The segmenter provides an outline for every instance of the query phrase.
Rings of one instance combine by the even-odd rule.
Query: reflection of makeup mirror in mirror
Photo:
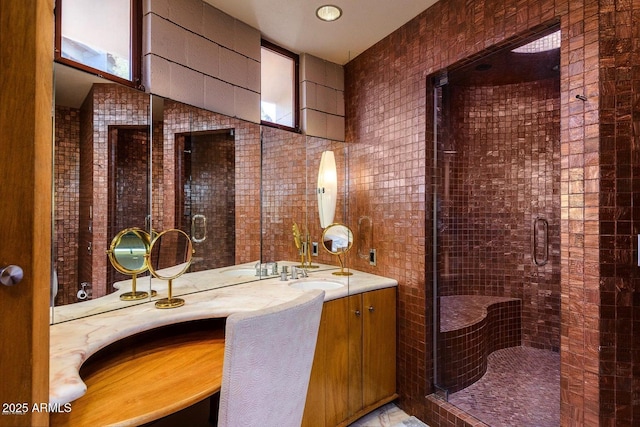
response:
[[[353,233],[345,224],[334,223],[324,229],[322,236],[322,245],[328,252],[337,256],[340,264],[340,271],[332,273],[335,275],[345,276],[352,275],[352,272],[344,272],[344,261],[341,256],[350,250],[353,244]]]
[[[193,252],[193,248],[191,239],[183,230],[171,229],[162,232],[155,237],[150,247],[148,254],[149,259],[148,264],[149,270],[156,278],[168,281],[168,296],[155,302],[155,307],[164,309],[180,307],[184,304],[184,300],[180,298],[174,298],[172,295],[172,281],[182,275],[188,270],[192,260]]]
[[[334,151],[324,151],[322,154],[318,173],[317,190],[318,204],[320,224],[321,228],[325,228],[333,223],[334,219],[337,200],[337,172]]]
[[[137,228],[129,228],[121,231],[114,237],[107,252],[108,257],[113,267],[120,273],[132,276],[131,291],[120,294],[120,299],[124,301],[132,301],[144,299],[149,297],[149,292],[138,291],[136,281],[137,275],[143,273],[148,270],[147,255],[150,245],[150,238],[148,233],[141,229]],[[151,291],[151,295],[155,296],[155,291]]]

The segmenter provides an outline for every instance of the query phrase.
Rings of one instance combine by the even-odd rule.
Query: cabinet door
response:
[[[363,391],[364,407],[373,404],[394,394],[396,389],[396,288],[387,288],[363,294]]]
[[[348,381],[345,385],[348,391],[348,416],[351,417],[363,408],[363,395],[362,391],[363,377],[362,363],[363,349],[363,344],[362,333],[363,327],[362,323],[363,317],[363,304],[362,293],[348,297],[349,304],[348,323],[348,340],[349,344],[348,351]]]
[[[305,407],[301,427],[315,427],[327,425],[325,422],[325,380],[326,374],[325,357],[326,341],[328,316],[326,306],[331,303],[325,303],[323,307],[312,368],[310,378]]]
[[[325,426],[336,426],[348,417],[348,391],[345,385],[349,382],[348,364],[349,360],[349,311],[348,298],[342,298],[324,303],[323,315],[326,315],[325,355],[324,359],[325,369]]]

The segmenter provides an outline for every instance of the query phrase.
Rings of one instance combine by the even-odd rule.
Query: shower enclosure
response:
[[[540,415],[522,414],[536,425],[559,425],[559,398],[554,400],[554,393],[559,393],[560,303],[560,102],[559,49],[552,44],[550,49],[526,52],[511,45],[431,78],[433,135],[432,164],[432,277],[434,293],[434,388],[450,402],[490,425],[509,425],[499,417],[505,413],[513,417],[514,407],[500,409],[500,392],[516,400],[523,398],[522,408],[527,408],[531,393],[515,384],[520,364],[531,358],[544,364],[544,370],[550,371],[550,406]],[[546,41],[559,42],[559,34],[548,31],[534,38]],[[512,363],[508,372],[492,374],[503,358]],[[546,378],[533,378],[530,371],[526,376],[544,388]],[[484,375],[488,371],[499,381],[492,383]],[[487,407],[479,396],[487,396]]]
[[[179,221],[179,227],[191,237],[195,253],[194,259],[190,271],[199,271],[228,266],[235,264],[235,143],[234,132],[229,130],[194,132],[176,135],[176,189],[176,217]]]

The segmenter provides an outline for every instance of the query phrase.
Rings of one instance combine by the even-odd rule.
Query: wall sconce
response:
[[[321,158],[318,176],[317,189],[318,203],[320,223],[321,228],[325,228],[333,223],[334,219],[337,199],[337,175],[334,151],[324,151]]]

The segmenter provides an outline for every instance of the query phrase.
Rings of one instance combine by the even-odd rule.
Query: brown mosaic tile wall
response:
[[[79,231],[78,252],[78,283],[73,285],[79,288],[81,282],[92,283],[93,271],[92,255],[87,248],[91,244],[93,239],[90,227],[92,221],[90,217],[90,210],[88,207],[93,205],[93,186],[94,186],[92,173],[93,169],[93,151],[92,147],[94,118],[92,101],[93,93],[92,88],[80,109],[80,151],[79,172],[80,176],[79,189],[79,200],[78,227]]]
[[[55,111],[55,118],[54,203],[54,249],[53,262],[58,275],[59,289],[55,301],[55,305],[67,304],[76,301],[76,293],[79,288],[77,264],[78,250],[79,170],[80,110],[68,107],[56,106]]]
[[[163,126],[164,134],[162,167],[163,185],[162,223],[165,229],[176,226],[175,149],[175,141],[178,135],[193,132],[223,130],[233,130],[235,143],[235,221],[236,225],[235,244],[236,263],[250,262],[260,259],[260,153],[260,126],[167,99],[164,105],[164,117]]]
[[[300,257],[293,240],[292,227],[295,221],[303,234],[307,229],[311,241],[320,243],[322,234],[319,222],[316,188],[319,164],[323,150],[334,150],[338,175],[338,200],[334,222],[344,222],[345,197],[344,190],[346,186],[345,175],[345,150],[344,143],[303,135],[265,126],[262,130],[263,151],[262,158],[262,180],[263,236],[262,249],[263,261],[284,260],[299,261]],[[312,264],[320,263],[335,264],[339,263],[334,256],[319,248],[318,257],[312,257]]]
[[[523,345],[559,351],[560,344],[560,113],[559,82],[556,78],[540,81],[498,86],[471,87],[451,86],[446,93],[450,101],[445,103],[451,129],[441,157],[441,170],[449,176],[440,178],[442,231],[440,235],[440,295],[486,295],[518,298],[523,301]],[[539,264],[545,259],[545,240],[548,253],[546,265],[537,266],[532,258],[533,221],[538,228],[536,258]],[[548,222],[546,229],[541,225],[543,220]]]
[[[640,231],[640,131],[640,3],[636,1],[601,1],[599,26],[600,84],[600,129],[600,199],[589,199],[590,206],[595,206],[587,212],[595,219],[599,213],[600,299],[593,294],[588,302],[591,306],[589,324],[600,321],[600,367],[594,366],[601,374],[599,378],[590,378],[586,388],[600,387],[599,423],[603,426],[640,425],[640,325],[640,269],[637,265],[637,236]],[[586,119],[589,112],[596,100],[589,98],[584,106]],[[596,352],[597,336],[590,334],[583,338],[591,342]],[[596,317],[597,302],[600,303],[600,319]],[[593,248],[598,242],[592,241]],[[599,203],[599,212],[595,208]]]
[[[305,196],[307,181],[307,166],[305,158],[306,139],[304,135],[265,126],[262,130],[262,181],[262,239],[262,258],[263,262],[283,260],[299,260],[298,251],[294,243],[292,230],[293,222],[297,223],[303,233],[307,223],[307,201]]]
[[[149,138],[148,129],[144,128],[114,126],[109,129],[110,161],[110,168],[108,176],[108,181],[110,185],[108,197],[110,213],[108,223],[108,234],[109,243],[122,230],[127,228],[136,227],[143,229],[147,228],[147,216],[150,211],[148,205],[149,201],[148,180],[149,160],[148,162]],[[107,292],[114,292],[110,285],[117,281],[131,279],[131,275],[126,275],[118,272],[108,264],[107,273]]]
[[[148,126],[149,95],[129,88],[114,84],[94,84],[81,109],[80,176],[80,210],[79,217],[80,239],[78,256],[79,266],[79,281],[90,283],[93,297],[100,297],[109,292],[107,284],[107,268],[112,268],[108,265],[107,257],[104,255],[113,236],[109,236],[108,220],[109,216],[109,186],[108,182],[109,158],[109,126]]]
[[[163,136],[163,121],[153,121],[152,146],[152,197],[151,201],[152,205],[152,228],[159,231],[165,230],[163,219],[163,211],[162,207],[164,199],[163,174],[163,169],[161,166],[163,162],[164,141]]]
[[[114,210],[115,215],[111,218],[110,231],[109,237],[113,237],[116,233],[125,228],[134,227],[145,229],[145,222],[149,211],[148,204],[148,147],[149,137],[147,129],[125,128],[114,127],[110,130],[113,140],[109,143],[117,145],[115,156],[115,176],[112,182],[115,184]]]
[[[599,371],[599,267],[598,260],[599,204],[598,49],[598,2],[486,0],[467,2],[460,0],[442,0],[353,60],[345,68],[346,138],[349,149],[349,197],[351,222],[364,214],[374,217],[373,245],[378,251],[378,265],[372,268],[364,260],[354,259],[355,267],[395,278],[399,281],[398,300],[398,389],[401,407],[433,425],[456,425],[456,416],[443,418],[440,410],[423,397],[431,392],[432,372],[431,354],[432,322],[430,272],[424,261],[432,256],[427,250],[428,203],[431,199],[429,164],[431,140],[427,96],[427,76],[473,55],[482,55],[485,49],[509,42],[559,21],[562,32],[560,101],[561,155],[561,377],[561,425],[598,425],[600,408]],[[585,104],[574,97],[579,94],[588,96]]]

